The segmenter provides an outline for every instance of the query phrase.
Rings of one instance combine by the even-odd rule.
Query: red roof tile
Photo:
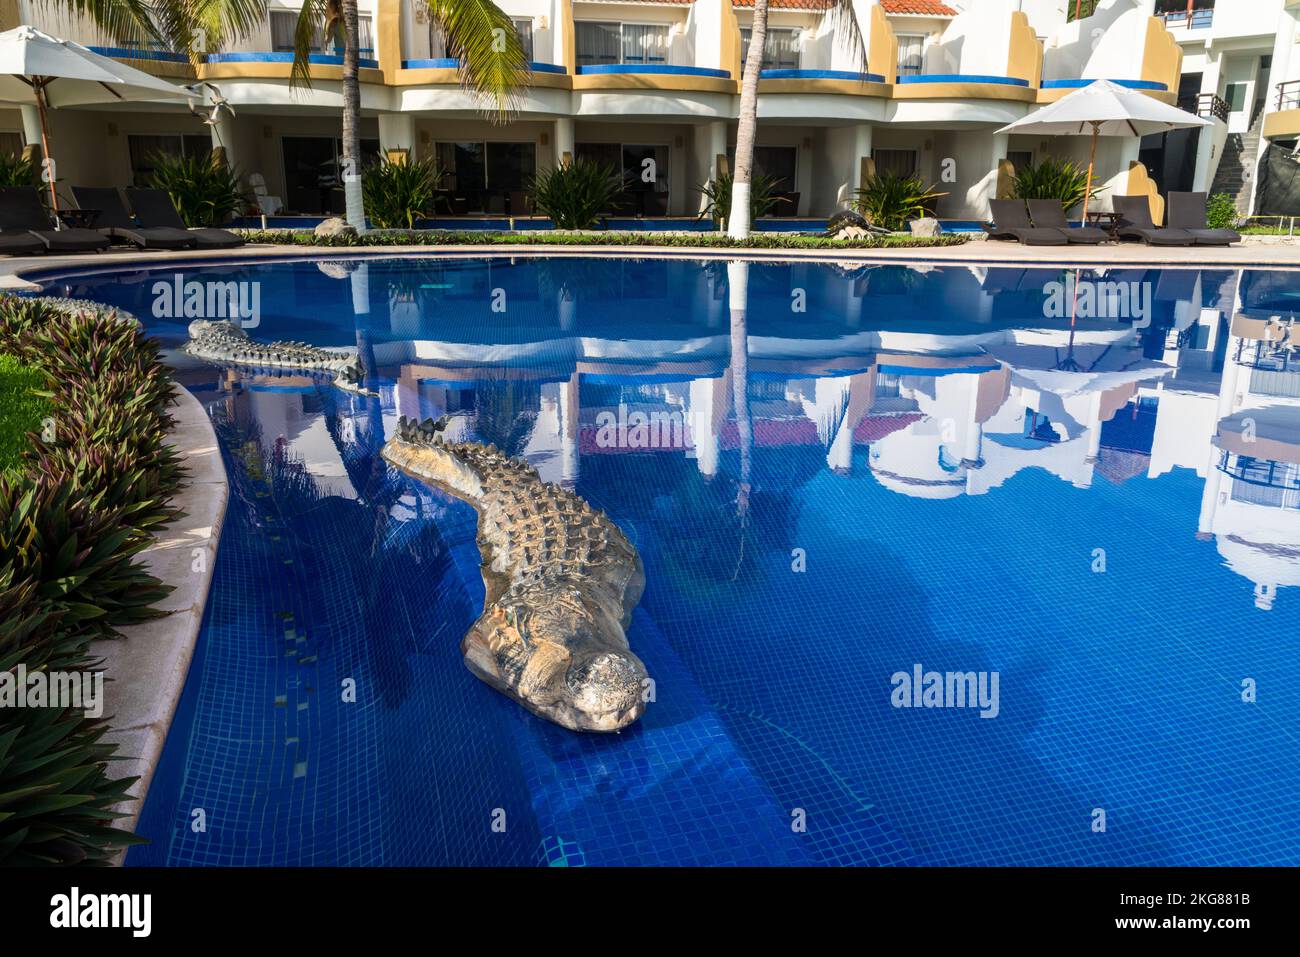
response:
[[[880,0],[887,14],[901,14],[927,16],[938,16],[951,17],[957,15],[957,11],[938,0]]]
[[[774,9],[790,9],[820,11],[829,9],[834,0],[770,0],[769,6]],[[734,7],[746,8],[754,6],[754,0],[733,0]]]

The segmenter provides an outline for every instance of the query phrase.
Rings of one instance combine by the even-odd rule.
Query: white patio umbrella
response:
[[[1155,99],[1141,92],[1104,79],[1094,82],[1005,126],[996,132],[1050,135],[1082,135],[1090,131],[1092,138],[1083,216],[1086,223],[1095,163],[1098,136],[1142,136],[1177,129],[1211,125],[1209,121]]]
[[[43,157],[50,157],[46,112],[48,108],[80,106],[127,100],[152,100],[188,97],[184,89],[92,51],[76,43],[55,38],[27,24],[0,33],[0,102],[28,105],[35,104],[39,112]],[[50,190],[54,211],[58,210],[54,178],[50,175]]]

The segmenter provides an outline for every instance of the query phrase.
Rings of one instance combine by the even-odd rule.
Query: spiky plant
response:
[[[580,159],[568,165],[560,165],[535,175],[529,184],[527,192],[535,207],[549,217],[557,229],[575,230],[591,228],[602,214],[610,211],[625,188],[625,179],[613,166]]]
[[[1013,184],[1013,199],[1056,199],[1061,201],[1067,213],[1082,202],[1087,191],[1087,169],[1067,160],[1059,160],[1049,157],[1036,164],[1029,164],[1017,172]],[[1094,197],[1105,188],[1094,184],[1091,193]]]
[[[733,176],[729,173],[723,173],[695,189],[704,197],[704,206],[697,219],[712,219],[717,229],[727,229],[733,192]],[[789,205],[789,199],[777,193],[775,179],[760,174],[753,178],[749,195],[750,222],[768,214],[782,204]],[[779,210],[791,215],[794,210]]]
[[[158,152],[150,159],[153,168],[148,185],[166,190],[187,226],[210,227],[219,225],[248,206],[248,199],[235,170],[210,156],[189,156],[163,152]]]
[[[908,221],[932,213],[937,199],[948,194],[934,190],[934,186],[926,186],[923,180],[915,174],[908,176],[887,172],[867,179],[856,192],[855,208],[869,223],[882,228],[897,231],[903,229]]]
[[[424,217],[430,210],[442,176],[434,160],[391,162],[385,158],[365,171],[362,184],[365,205],[370,221],[379,228],[400,228],[413,229],[417,219]]]

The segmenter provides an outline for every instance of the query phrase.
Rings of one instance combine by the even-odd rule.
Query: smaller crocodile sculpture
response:
[[[446,421],[400,419],[397,435],[383,446],[382,457],[404,471],[471,504],[478,513],[478,543],[486,592],[483,612],[461,641],[462,656],[471,673],[533,712],[570,730],[610,732],[622,729],[643,715],[648,681],[643,663],[630,651],[625,632],[644,587],[644,571],[637,551],[613,522],[571,491],[541,481],[535,469],[487,444],[444,442]]]
[[[334,373],[336,386],[352,391],[363,391],[365,371],[359,357],[345,352],[328,350],[298,342],[281,341],[266,343],[250,339],[244,330],[230,320],[196,320],[188,326],[189,340],[183,348],[188,354],[212,362],[262,368],[276,368],[307,372]]]

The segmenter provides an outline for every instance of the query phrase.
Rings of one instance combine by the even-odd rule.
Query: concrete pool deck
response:
[[[957,246],[880,249],[729,249],[716,247],[524,244],[374,246],[346,247],[291,245],[251,245],[232,250],[162,251],[112,250],[102,253],[0,259],[0,290],[33,291],[38,286],[24,276],[71,268],[89,267],[98,270],[171,263],[241,262],[319,257],[333,259],[421,256],[456,257],[602,257],[696,259],[742,259],[754,261],[800,261],[1003,266],[1058,265],[1063,267],[1140,266],[1175,268],[1300,268],[1300,238],[1249,236],[1239,245],[1227,247],[1157,247],[1138,244],[1110,244],[1099,246],[1038,247],[977,239]]]

